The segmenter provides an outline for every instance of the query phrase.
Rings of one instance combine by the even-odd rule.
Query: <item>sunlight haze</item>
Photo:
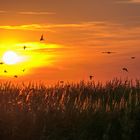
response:
[[[140,5],[140,1],[136,0],[86,0],[73,0],[69,1],[63,0],[60,1],[56,0],[51,1],[49,0],[24,0],[15,1],[7,0],[0,2],[0,16],[1,20],[0,25],[0,61],[2,62],[4,53],[10,50],[17,54],[18,58],[18,62],[13,65],[8,65],[8,63],[12,63],[4,60],[4,64],[0,66],[0,79],[12,80],[14,74],[20,75],[17,80],[41,80],[49,82],[56,82],[60,80],[69,80],[71,81],[88,80],[89,75],[94,75],[95,80],[103,81],[111,79],[115,77],[130,78],[139,78],[140,74],[140,67],[139,63],[140,59]],[[128,67],[129,73],[122,71],[122,67]],[[45,38],[40,42],[41,35]],[[6,69],[7,73],[2,72]],[[103,53],[105,52],[114,52],[112,53]],[[131,57],[135,57],[135,59],[131,59]]]

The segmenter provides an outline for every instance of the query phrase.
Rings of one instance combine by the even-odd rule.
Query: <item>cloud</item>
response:
[[[140,3],[140,0],[117,0],[117,3]]]
[[[25,12],[18,12],[18,14],[27,15],[52,15],[57,13],[51,12],[38,12],[32,11],[29,11]]]
[[[0,10],[0,14],[6,14],[4,13],[12,14],[16,15],[14,14],[27,15],[53,15],[57,13],[53,12],[41,11],[18,11],[16,12],[12,11],[8,11]]]
[[[0,10],[0,14],[4,14],[8,12],[7,11]]]
[[[129,41],[129,42],[134,44],[134,41],[139,40],[140,36],[140,26],[130,27],[132,26],[125,26],[122,24],[117,24],[109,22],[80,22],[82,23],[64,24],[38,24],[18,25],[13,26],[15,25],[0,26],[0,29],[8,30],[12,30],[27,31],[28,34],[28,31],[45,32],[49,32],[49,40],[53,40],[54,41],[53,43],[68,45],[73,46],[77,45],[78,46],[85,46],[89,45],[96,46],[103,46],[107,45],[109,46],[120,43],[121,44],[125,43]]]
[[[137,22],[140,18],[139,19],[140,13],[140,0],[85,0],[70,0],[72,1],[61,0],[61,3],[57,0],[50,1],[46,0],[18,0],[14,0],[6,2],[7,0],[1,2],[1,6],[0,4],[1,9],[7,9],[8,7],[9,14],[4,20],[11,22],[10,19],[12,14],[18,14],[22,17],[18,17],[22,19],[24,18],[21,16],[32,15],[36,16],[43,15],[51,15],[55,14],[53,18],[39,18],[37,19],[33,18],[32,20],[36,21],[39,23],[43,21],[49,22],[49,23],[53,22],[57,22],[70,23],[74,21],[74,22],[91,21],[102,21],[107,20],[111,22],[116,22],[126,24],[130,24],[131,26],[135,26],[135,22]],[[131,19],[128,17],[132,16],[136,18],[135,19]],[[25,19],[25,21],[31,20],[29,19]],[[13,9],[16,9],[16,12],[13,11]],[[23,10],[21,9],[25,9],[26,6],[26,10],[21,11]],[[19,22],[24,21],[19,19],[19,20],[21,21]]]
[[[88,29],[88,27],[90,27],[89,29],[95,28],[96,26],[96,28],[100,27],[104,27],[108,25],[107,23],[103,22],[82,22],[84,23],[80,23],[66,24],[35,24],[19,25],[4,25],[0,26],[0,29],[15,30],[35,30],[36,32],[36,30],[40,31],[38,30],[43,31],[41,30],[53,31],[54,28],[77,28],[82,30],[83,29]],[[114,25],[110,23],[109,26],[113,26]]]
[[[130,0],[133,2],[137,2],[135,3],[140,2],[140,0]]]
[[[38,24],[30,24],[26,25],[8,25],[0,26],[0,29],[13,30],[34,30],[32,31],[39,30],[44,30],[44,29],[49,31],[49,27],[48,29],[47,26],[42,26]]]

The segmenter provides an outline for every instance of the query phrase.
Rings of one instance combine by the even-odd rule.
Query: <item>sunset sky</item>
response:
[[[89,75],[93,75],[96,80],[105,81],[113,78],[114,77],[119,77],[140,78],[140,0],[4,0],[0,2],[0,62],[4,62],[3,58],[6,52],[11,51],[17,55],[17,63],[10,65],[5,63],[0,65],[0,80],[11,80],[20,81],[41,80],[49,82],[56,82],[60,80],[71,81],[88,80]],[[40,42],[40,38],[43,33],[45,40]],[[128,68],[128,73],[122,70],[123,67]],[[114,52],[110,54],[102,53],[109,51]],[[17,74],[18,78],[13,77]],[[24,46],[28,47],[24,50]],[[135,59],[131,59],[131,57],[135,57]]]

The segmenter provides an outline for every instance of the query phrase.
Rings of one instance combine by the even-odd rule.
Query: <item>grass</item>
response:
[[[115,79],[103,85],[100,83],[95,84],[93,81],[87,82],[82,81],[76,84],[72,83],[71,84],[67,83],[65,84],[59,83],[51,87],[47,87],[46,85],[29,83],[28,85],[16,85],[9,82],[5,83],[0,83],[0,140],[132,140],[140,140],[140,83],[139,79],[134,82],[126,80],[126,81]]]

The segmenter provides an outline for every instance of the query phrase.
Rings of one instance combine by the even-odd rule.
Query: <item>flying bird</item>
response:
[[[1,62],[0,61],[0,65],[3,65],[5,63]]]
[[[90,74],[89,79],[92,80],[93,78],[92,74],[91,76]]]
[[[63,82],[65,81],[60,81],[61,84],[65,83]]]
[[[104,53],[111,54],[112,53],[116,53],[114,52],[108,51],[106,52],[101,52]]]
[[[40,41],[44,41],[44,37],[42,33],[40,40]]]
[[[23,47],[24,51],[27,47],[25,46]]]
[[[126,68],[122,68],[122,70],[128,72],[128,69]]]
[[[24,72],[25,70],[26,69],[21,70]]]
[[[7,73],[7,70],[4,70],[4,73]]]
[[[135,59],[135,57],[131,57],[131,59]]]
[[[16,75],[13,76],[16,78],[18,78],[18,76]]]

